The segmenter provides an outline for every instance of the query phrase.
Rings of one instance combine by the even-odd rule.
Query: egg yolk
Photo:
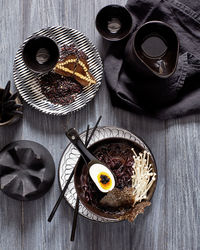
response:
[[[109,177],[108,173],[104,172],[100,172],[97,177],[98,182],[103,189],[107,190],[111,188],[112,184],[111,178]]]

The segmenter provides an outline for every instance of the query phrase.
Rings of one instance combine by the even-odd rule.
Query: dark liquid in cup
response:
[[[155,35],[151,35],[147,37],[146,37],[141,45],[142,50],[147,57],[156,58],[160,57],[164,55],[167,49],[167,46],[165,42],[160,36]]]

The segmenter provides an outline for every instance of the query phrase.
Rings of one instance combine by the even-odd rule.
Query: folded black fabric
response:
[[[133,15],[134,32],[139,26],[148,21],[155,20],[163,21],[169,24],[177,33],[180,43],[179,59],[176,71],[172,76],[167,79],[149,78],[138,72],[127,63],[129,55],[126,52],[129,45],[128,40],[131,39],[131,35],[125,40],[118,42],[113,42],[110,47],[104,61],[104,66],[106,81],[110,89],[113,105],[121,107],[138,113],[145,114],[162,119],[167,119],[181,116],[193,113],[200,112],[200,0],[194,0],[193,1],[183,0],[180,2],[173,0],[129,0],[126,6]],[[183,3],[190,4],[190,8]],[[192,10],[191,8],[195,9],[196,11]]]

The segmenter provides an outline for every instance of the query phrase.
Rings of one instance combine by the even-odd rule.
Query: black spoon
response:
[[[77,131],[73,128],[71,128],[65,133],[68,138],[74,146],[78,149],[86,164],[89,169],[89,171],[90,175],[94,182],[93,176],[90,174],[93,172],[95,172],[95,169],[101,167],[109,174],[112,179],[113,185],[112,185],[114,188],[115,181],[114,176],[110,169],[104,164],[100,161],[92,154],[90,152],[84,144],[81,139]],[[105,191],[99,190],[103,192],[108,192],[108,190],[103,190]],[[99,188],[98,185],[97,187]]]

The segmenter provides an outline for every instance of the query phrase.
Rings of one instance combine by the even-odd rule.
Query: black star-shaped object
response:
[[[32,200],[40,197],[47,192],[53,182],[55,174],[55,168],[53,160],[49,152],[41,145],[37,143],[29,141],[19,141],[10,144],[5,147],[0,153],[0,182],[1,190],[9,196],[16,199],[23,200]]]

